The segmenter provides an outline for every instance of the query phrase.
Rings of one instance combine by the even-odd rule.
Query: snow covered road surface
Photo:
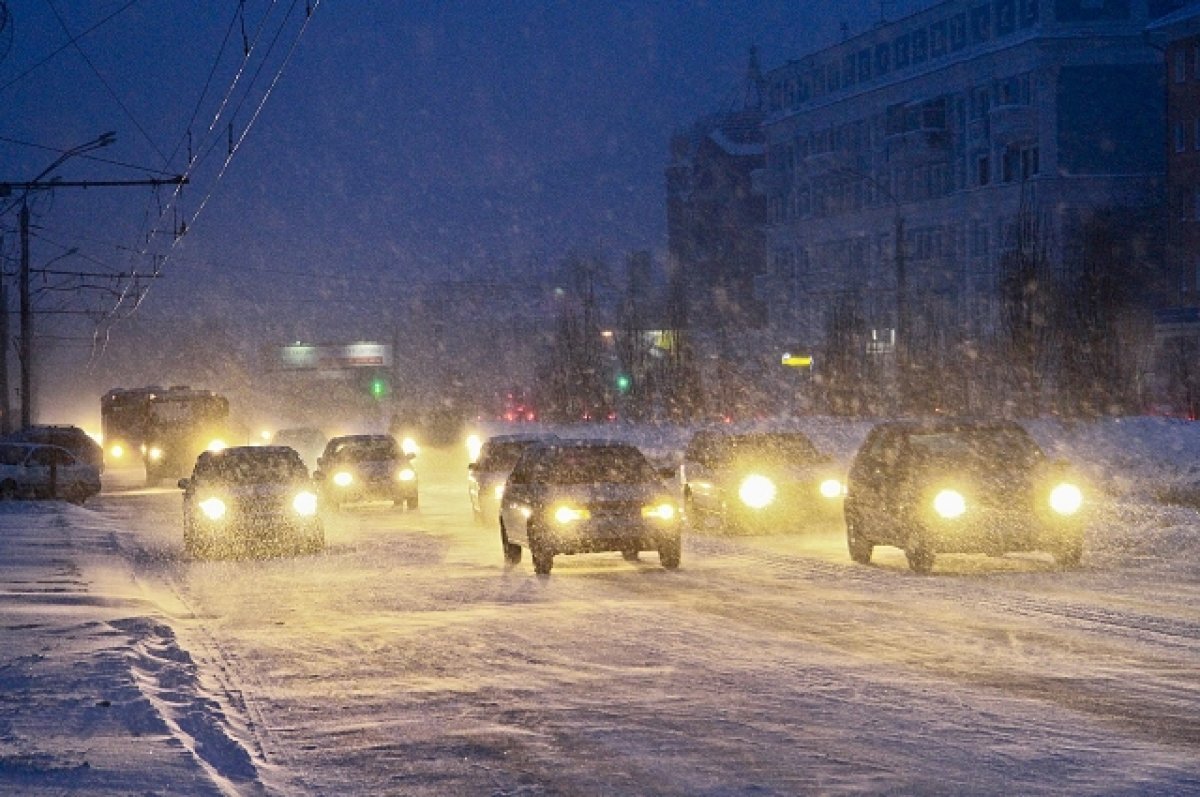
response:
[[[150,793],[404,794],[1200,794],[1200,516],[1192,509],[1149,504],[1134,489],[1107,504],[1089,535],[1083,568],[1063,571],[1048,557],[943,557],[929,578],[910,574],[900,552],[882,548],[870,568],[850,563],[839,530],[747,537],[689,534],[680,572],[663,572],[654,553],[631,565],[615,554],[559,558],[550,578],[535,578],[528,562],[506,569],[495,530],[472,525],[465,493],[465,469],[452,452],[422,455],[422,509],[409,513],[378,505],[353,509],[330,519],[328,551],[310,557],[192,562],[181,553],[178,491],[132,491],[102,496],[93,510],[13,504],[0,518],[5,635],[26,639],[24,657],[49,644],[43,663],[0,653],[0,680],[11,703],[0,711],[0,789],[19,783],[35,795],[92,783],[116,793],[133,783]],[[126,771],[104,762],[102,752],[132,743]],[[19,674],[39,665],[57,689],[40,689]],[[28,597],[62,587],[69,609]],[[114,684],[111,698],[91,691],[96,670]],[[92,721],[98,699],[111,701],[109,726]]]

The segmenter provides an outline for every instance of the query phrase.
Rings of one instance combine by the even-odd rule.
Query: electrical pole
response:
[[[35,190],[52,190],[58,188],[123,187],[142,186],[185,185],[190,181],[184,176],[162,179],[150,179],[119,181],[43,181],[39,179],[51,169],[47,169],[35,180],[27,182],[0,182],[0,196],[8,196],[13,189],[23,190],[20,215],[20,235],[21,257],[19,279],[20,334],[19,353],[21,372],[21,423],[24,428],[32,424],[33,404],[32,372],[33,368],[32,327],[33,326],[30,287],[29,226],[28,192]],[[101,137],[100,142],[108,141],[107,137]]]
[[[13,431],[12,427],[8,363],[9,323],[9,312],[7,296],[7,280],[4,275],[3,261],[0,257],[0,434],[7,435]],[[0,252],[3,251],[3,236],[0,234]]]

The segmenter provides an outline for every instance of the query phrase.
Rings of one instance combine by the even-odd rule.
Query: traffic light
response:
[[[386,373],[376,371],[370,374],[366,381],[365,387],[370,396],[376,400],[381,400],[387,397],[390,392],[390,381]]]
[[[622,394],[628,393],[632,385],[632,380],[629,374],[625,373],[618,373],[616,377],[616,387],[618,392]]]

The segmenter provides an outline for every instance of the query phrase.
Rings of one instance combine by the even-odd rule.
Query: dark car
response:
[[[794,529],[815,521],[840,521],[844,491],[844,476],[834,459],[818,450],[807,436],[797,431],[734,433],[702,430],[694,434],[685,450],[680,470],[680,478],[687,514],[694,523],[713,518],[728,530],[761,530]]]
[[[104,469],[104,454],[102,446],[81,428],[71,425],[32,425],[13,433],[6,438],[11,441],[57,446],[70,452],[78,459],[94,467],[102,473]]]
[[[1063,565],[1077,565],[1082,556],[1084,531],[1084,491],[1065,463],[1049,460],[1027,431],[1015,422],[943,419],[925,422],[887,422],[872,429],[858,452],[849,473],[845,510],[848,549],[854,562],[868,563],[877,544],[903,548],[913,571],[929,573],[939,553],[983,552],[993,555],[1025,551],[1048,551]]]
[[[630,444],[591,440],[565,440],[534,445],[523,453],[506,482],[500,515],[500,538],[506,563],[519,563],[523,546],[528,547],[537,574],[549,574],[556,554],[619,551],[629,560],[635,560],[641,550],[657,550],[663,568],[678,568],[681,555],[680,510],[663,481],[638,448]]]
[[[191,478],[181,479],[178,484],[183,491],[183,532],[185,548],[190,555],[199,556],[243,550],[258,551],[284,548],[302,551],[320,550],[324,544],[324,532],[317,495],[306,467],[295,450],[281,446],[242,446],[199,454]]]
[[[324,453],[318,460],[317,478],[323,483],[323,490],[327,504],[335,508],[349,502],[386,500],[413,510],[418,507],[418,478],[412,464],[412,455],[404,452],[394,438],[387,434],[366,434],[335,437],[327,443]]]
[[[492,436],[482,443],[477,460],[468,464],[468,492],[474,517],[478,523],[495,522],[498,517],[505,482],[522,453],[533,445],[558,439],[554,434],[507,434]]]

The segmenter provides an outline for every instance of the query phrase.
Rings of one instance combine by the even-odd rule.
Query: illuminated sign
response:
[[[390,345],[370,342],[356,342],[358,343],[335,345],[310,345],[298,343],[277,348],[277,367],[287,370],[337,370],[366,367],[383,368],[392,366],[392,353]]]
[[[811,368],[813,364],[813,359],[811,355],[800,355],[789,353],[784,353],[781,358],[781,364],[786,367],[805,368]]]

